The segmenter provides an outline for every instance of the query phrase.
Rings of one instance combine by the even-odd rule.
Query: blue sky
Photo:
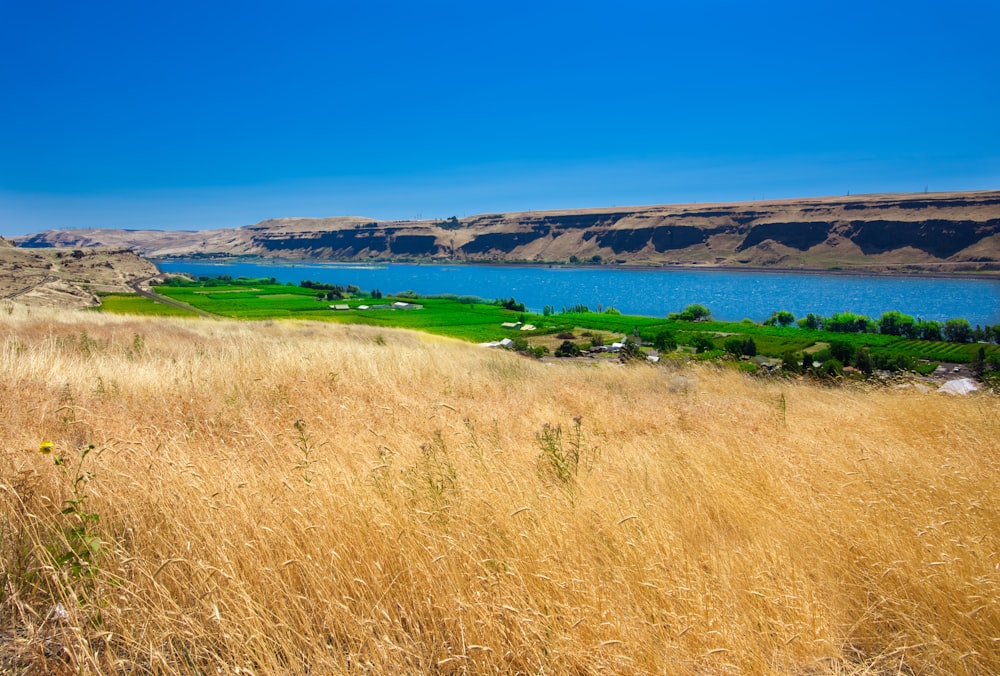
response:
[[[438,218],[504,211],[759,199],[897,191],[998,189],[1000,179],[1000,2],[765,2],[735,1],[593,2],[305,2],[82,2],[0,0],[0,236],[69,227],[196,229],[240,226],[273,217],[355,215],[377,218]]]

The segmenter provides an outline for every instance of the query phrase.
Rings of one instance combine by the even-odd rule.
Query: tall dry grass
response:
[[[551,365],[419,334],[326,324],[150,320],[17,310],[0,314],[0,670],[29,673],[359,673],[1000,673],[1000,406],[989,395],[964,398],[755,380],[710,367],[673,368]],[[78,513],[61,514],[78,475],[94,474],[76,488],[101,550],[79,552]],[[54,442],[53,456],[37,452],[42,439]],[[77,474],[79,451],[95,445]]]

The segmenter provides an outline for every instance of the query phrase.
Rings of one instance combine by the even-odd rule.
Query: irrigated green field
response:
[[[505,322],[516,322],[522,313],[513,312],[490,303],[468,304],[445,298],[389,299],[354,298],[346,300],[317,300],[315,290],[283,285],[263,285],[202,288],[194,287],[158,287],[160,293],[210,313],[236,319],[264,319],[287,318],[315,319],[341,323],[414,329],[476,342],[484,342],[518,332],[500,327]],[[390,306],[396,300],[420,304],[423,308],[411,310],[389,309],[373,309],[378,306]],[[349,310],[334,310],[333,305],[346,305]],[[369,306],[363,311],[359,306]]]
[[[637,335],[650,344],[661,331],[673,333],[681,345],[689,345],[697,336],[708,337],[720,350],[728,337],[752,338],[760,355],[778,358],[789,353],[799,353],[813,346],[838,341],[850,344],[855,349],[867,347],[873,356],[964,363],[972,362],[982,347],[988,358],[1000,354],[1000,346],[912,340],[901,337],[871,333],[844,333],[788,327],[767,326],[744,322],[686,321],[672,319],[623,315],[615,313],[571,312],[546,315],[513,311],[492,303],[464,303],[452,297],[374,299],[360,296],[341,300],[319,300],[317,290],[287,285],[244,282],[232,285],[157,287],[159,293],[211,314],[236,319],[262,319],[295,318],[384,327],[406,328],[478,342],[498,340],[502,338],[523,338],[529,342],[561,332],[587,330],[623,336]],[[163,313],[174,311],[137,300],[131,305],[119,297],[114,298],[108,309],[116,312]],[[519,321],[536,326],[531,332],[502,327],[503,323]],[[391,309],[392,303],[397,301],[420,304],[421,308],[408,310]],[[332,306],[347,306],[339,310]]]
[[[108,294],[101,297],[101,305],[94,309],[107,312],[122,314],[164,316],[190,316],[194,313],[177,307],[157,302],[135,294],[126,294]]]

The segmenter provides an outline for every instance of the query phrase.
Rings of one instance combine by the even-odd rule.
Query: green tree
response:
[[[782,310],[782,311],[775,311],[769,319],[765,320],[764,324],[772,326],[777,325],[782,327],[786,327],[795,323],[795,317],[791,312]]]
[[[653,343],[654,346],[658,352],[669,352],[675,350],[677,347],[677,341],[673,332],[666,330],[662,330],[656,334]]]
[[[797,322],[800,328],[812,330],[818,330],[823,328],[824,322],[822,317],[813,313],[809,313]]]
[[[783,372],[795,374],[799,373],[801,370],[801,363],[797,356],[792,351],[788,351],[783,354],[781,368]]]
[[[975,357],[970,366],[971,369],[974,375],[978,376],[982,376],[985,368],[986,356],[984,347],[980,346]]]
[[[915,322],[913,317],[906,315],[894,310],[882,314],[878,322],[879,332],[884,335],[905,336],[912,337],[915,331]]]
[[[855,353],[855,348],[849,342],[840,340],[834,340],[830,342],[829,349],[833,358],[844,364],[849,364],[854,357]]]
[[[688,305],[683,312],[689,313],[693,316],[695,320],[707,319],[710,318],[711,314],[708,308],[703,305],[697,304],[692,305]]]
[[[854,357],[855,366],[866,375],[870,375],[874,371],[872,357],[867,347],[860,347],[857,351]]]
[[[824,322],[824,329],[832,332],[855,333],[871,332],[876,325],[866,316],[848,312],[836,313]]]
[[[948,342],[963,343],[970,342],[972,338],[972,329],[968,320],[962,318],[948,319],[944,326],[943,333],[945,338]]]
[[[932,320],[924,321],[922,320],[917,322],[916,327],[919,339],[930,341],[942,341],[942,323]]]
[[[688,305],[681,313],[671,313],[668,318],[684,321],[696,321],[710,318],[711,314],[706,306],[698,304]]]

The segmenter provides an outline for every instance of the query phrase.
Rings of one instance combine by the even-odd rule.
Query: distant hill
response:
[[[409,260],[461,262],[602,263],[661,266],[690,265],[713,267],[886,271],[916,270],[952,272],[1000,270],[1000,191],[866,195],[720,204],[691,204],[488,214],[437,221],[377,221],[361,217],[271,219],[239,228],[199,231],[54,230],[15,239],[21,247],[104,245],[129,248],[146,257],[236,256],[343,261]]]
[[[130,250],[99,247],[80,249],[49,248],[43,249],[16,248],[0,237],[0,300],[11,300],[30,305],[43,305],[61,307],[86,307],[100,304],[95,292],[126,292],[131,290],[129,284],[158,274],[156,267]]]

